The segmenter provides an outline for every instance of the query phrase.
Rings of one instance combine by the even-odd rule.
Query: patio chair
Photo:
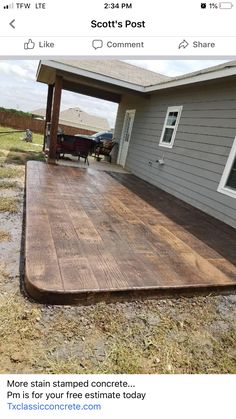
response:
[[[67,135],[58,136],[57,154],[57,158],[64,157],[65,154],[70,154],[73,156],[77,156],[79,161],[81,159],[79,158],[84,158],[88,165],[89,165],[88,156],[92,147],[93,142],[91,139],[87,138],[83,138],[76,136]]]
[[[89,164],[88,156],[91,150],[93,143],[93,141],[89,139],[81,138],[79,138],[79,139],[75,141],[75,155],[78,156],[78,160],[80,160],[80,158],[84,158],[85,159],[85,163]]]
[[[114,141],[102,141],[95,149],[95,156],[94,156],[99,162],[101,159],[100,155],[101,156],[103,156],[107,157],[109,162],[111,163],[112,154],[111,156],[111,154],[112,150],[117,143]]]

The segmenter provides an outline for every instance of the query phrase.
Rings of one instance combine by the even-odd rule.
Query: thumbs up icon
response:
[[[35,48],[35,42],[32,41],[32,39],[29,39],[28,41],[24,43],[24,49],[27,50],[31,50]]]

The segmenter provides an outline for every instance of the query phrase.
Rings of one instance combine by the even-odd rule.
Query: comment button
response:
[[[94,39],[92,42],[92,47],[96,50],[103,47],[103,41],[100,39]]]

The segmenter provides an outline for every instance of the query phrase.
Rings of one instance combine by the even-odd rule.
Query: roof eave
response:
[[[185,77],[162,83],[154,86],[149,86],[145,88],[145,93],[151,93],[156,91],[188,85],[198,83],[214,80],[220,79],[236,75],[236,67],[229,67],[231,68],[226,68],[213,72],[205,73],[193,76],[194,77],[184,78]]]

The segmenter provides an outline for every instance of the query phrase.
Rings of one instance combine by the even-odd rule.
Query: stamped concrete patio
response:
[[[39,162],[29,162],[27,166],[26,183],[26,231],[25,254],[25,287],[31,296],[41,302],[61,304],[80,303],[91,303],[103,300],[111,301],[118,298],[127,299],[166,294],[193,293],[200,290],[224,290],[236,288],[236,231],[228,226],[129,173],[98,170],[84,166],[80,168],[57,165],[49,165]]]

